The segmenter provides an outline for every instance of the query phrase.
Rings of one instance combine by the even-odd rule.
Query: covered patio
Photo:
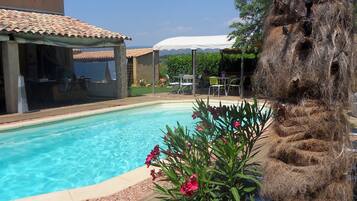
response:
[[[197,50],[219,50],[223,56],[224,50],[232,50],[233,44],[234,46],[234,41],[229,39],[227,35],[218,35],[216,36],[203,36],[179,37],[169,38],[162,41],[153,46],[153,58],[157,57],[160,53],[160,51],[169,51],[186,50],[190,50],[192,55],[192,75],[186,75],[187,79],[189,77],[192,81],[192,83],[182,83],[182,76],[177,83],[181,86],[182,85],[189,84],[192,88],[192,95],[196,95],[197,81],[197,75],[196,71],[197,63]],[[244,92],[244,88],[243,84],[244,80],[244,60],[243,53],[241,53],[242,57],[241,58],[240,75],[239,82],[240,80],[239,86],[240,96],[243,97]],[[153,92],[155,95],[155,84],[157,80],[153,72]],[[223,79],[225,83],[229,80],[223,76],[218,79]],[[156,67],[154,62],[153,64],[154,73]],[[224,88],[226,88],[226,84],[224,84]],[[227,96],[227,92],[225,91],[225,92]]]
[[[73,48],[113,48],[116,74],[115,94],[118,99],[127,97],[128,90],[127,77],[127,64],[125,40],[130,40],[130,37],[94,26],[67,16],[4,9],[0,9],[0,94],[0,105],[1,113],[11,113],[26,112],[35,108],[36,104],[47,103],[53,101],[60,101],[73,98],[75,96],[81,96],[85,87],[82,80],[74,76],[73,69]]]

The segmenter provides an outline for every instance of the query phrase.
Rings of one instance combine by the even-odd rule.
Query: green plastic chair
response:
[[[220,90],[224,88],[224,85],[221,85],[219,82],[219,81],[218,77],[214,76],[210,76],[212,77],[209,77],[209,84],[210,84],[208,93],[210,97],[211,93],[211,88],[214,96],[214,89],[217,89],[218,98],[220,95]]]
[[[212,76],[208,78],[210,79],[209,80],[210,86],[217,85],[219,85],[219,82],[218,77]]]

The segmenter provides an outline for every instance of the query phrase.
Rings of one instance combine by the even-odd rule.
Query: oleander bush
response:
[[[259,188],[261,174],[259,170],[260,165],[253,160],[254,156],[259,152],[259,146],[256,146],[257,141],[262,138],[263,133],[269,125],[268,122],[272,113],[270,109],[265,107],[265,105],[259,106],[257,102],[251,103],[246,102],[236,105],[226,106],[221,104],[217,107],[211,106],[207,103],[201,100],[197,100],[194,109],[192,117],[196,124],[196,129],[192,132],[178,123],[176,128],[167,127],[167,131],[164,139],[164,147],[156,146],[146,158],[146,166],[156,168],[151,171],[151,175],[156,182],[155,184],[156,188],[161,195],[160,199],[165,200],[200,200],[204,201],[211,200],[253,200]],[[166,185],[161,185],[163,180]]]

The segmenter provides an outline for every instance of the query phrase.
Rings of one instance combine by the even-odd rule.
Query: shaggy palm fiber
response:
[[[265,37],[263,45],[263,51],[260,58],[259,67],[254,78],[255,90],[261,94],[281,100],[299,101],[302,98],[317,98],[329,104],[336,102],[347,102],[352,83],[351,80],[353,70],[351,66],[352,36],[353,21],[352,18],[352,6],[349,0],[306,0],[312,2],[311,10],[311,14],[307,17],[307,7],[304,0],[275,0],[265,24]]]
[[[355,184],[353,189],[354,195],[354,200],[357,200],[357,154],[356,156],[355,154],[354,159],[352,174],[352,180],[354,183]]]
[[[264,176],[261,192],[262,196],[274,201],[285,200],[289,201],[306,200],[342,201],[352,200],[352,181],[348,178],[351,171],[351,155],[346,150],[350,147],[348,122],[344,116],[342,108],[348,103],[351,89],[353,68],[352,61],[352,5],[350,0],[275,0],[265,22],[265,32],[263,48],[258,67],[254,80],[254,89],[260,94],[277,100],[275,107],[276,116],[272,127],[276,140],[269,153],[267,162],[264,166]]]
[[[317,101],[303,101],[297,105],[290,104],[284,105],[278,104],[274,107],[278,114],[272,128],[275,141],[268,155],[269,159],[266,163],[264,169],[264,179],[261,193],[264,197],[275,200],[352,200],[352,187],[347,177],[351,167],[350,155],[344,150],[349,143],[346,133],[348,132],[347,121],[344,116],[340,116],[341,112],[327,107]]]

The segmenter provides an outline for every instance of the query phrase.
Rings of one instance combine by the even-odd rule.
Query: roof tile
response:
[[[81,61],[95,61],[110,60],[114,59],[114,52],[112,51],[87,51],[89,52],[74,51],[74,60]],[[126,53],[128,58],[142,56],[147,54],[152,53],[152,48],[143,48],[139,49],[128,49]]]
[[[0,9],[0,32],[6,32],[38,34],[43,34],[64,37],[92,38],[120,39],[128,40],[131,38],[122,34],[109,31],[89,24],[67,16],[58,15],[41,13],[12,10],[4,9]]]

